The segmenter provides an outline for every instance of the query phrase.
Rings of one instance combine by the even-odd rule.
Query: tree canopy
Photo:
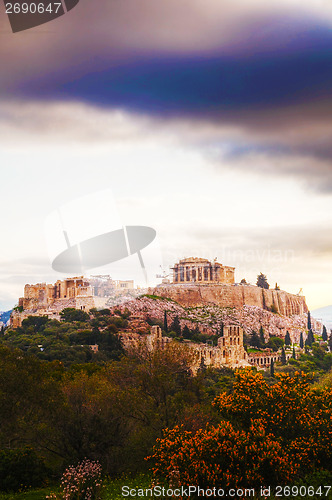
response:
[[[260,273],[257,277],[256,286],[257,286],[264,289],[269,289],[269,284],[268,284],[266,275],[265,275],[262,273]]]

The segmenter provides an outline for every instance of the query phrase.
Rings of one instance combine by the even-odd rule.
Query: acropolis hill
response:
[[[124,347],[128,349],[140,343],[144,337],[150,349],[164,349],[173,339],[163,335],[159,326],[150,327],[151,318],[161,326],[166,316],[170,326],[177,319],[181,329],[197,330],[208,338],[218,336],[217,346],[206,343],[194,344],[187,339],[183,343],[190,349],[193,356],[192,372],[197,371],[200,365],[217,367],[226,366],[234,368],[251,364],[261,367],[268,367],[271,361],[280,361],[280,354],[269,351],[248,354],[244,349],[243,338],[261,330],[267,342],[271,336],[284,337],[288,331],[292,342],[299,343],[300,335],[307,336],[307,315],[308,309],[304,297],[279,290],[265,289],[244,283],[240,284],[235,283],[234,274],[236,268],[223,265],[215,260],[211,262],[206,259],[194,257],[181,260],[173,266],[173,281],[164,282],[146,293],[133,289],[133,281],[113,281],[108,275],[85,278],[81,276],[58,281],[54,284],[41,283],[34,285],[25,285],[24,297],[20,298],[18,307],[13,312],[11,318],[11,327],[16,328],[22,325],[22,321],[30,316],[47,316],[51,319],[61,320],[61,311],[66,308],[75,308],[87,312],[93,308],[110,308],[113,315],[117,315],[119,310],[129,313],[128,326],[120,333]],[[125,303],[120,300],[114,304],[109,298],[125,291]],[[220,325],[223,325],[223,334],[220,333]]]
[[[206,259],[196,258],[188,258],[182,260],[173,267],[173,282],[159,285],[148,292],[154,295],[171,299],[186,307],[194,307],[209,304],[214,304],[223,307],[229,307],[240,309],[244,306],[254,306],[277,313],[281,315],[290,317],[296,315],[306,314],[308,310],[304,296],[291,294],[282,290],[264,289],[253,285],[243,284],[234,284],[234,268],[223,265],[215,261],[211,262]]]
[[[295,340],[300,334],[299,324],[305,329],[305,317],[308,310],[304,297],[279,290],[264,289],[253,285],[243,284],[236,284],[234,278],[235,267],[224,266],[215,260],[211,262],[206,259],[193,257],[181,260],[173,266],[173,282],[164,283],[147,291],[151,295],[166,299],[171,299],[180,306],[186,308],[195,307],[214,306],[224,309],[232,309],[239,314],[245,310],[247,315],[249,310],[269,334],[274,334],[284,336],[288,329]],[[24,297],[19,299],[19,308],[12,313],[11,324],[14,328],[21,325],[23,320],[31,315],[38,316],[46,315],[51,318],[60,320],[60,312],[65,308],[72,307],[86,311],[95,307],[99,308],[110,307],[115,304],[108,298],[118,289],[118,293],[133,288],[133,281],[114,282],[109,276],[101,276],[87,279],[82,276],[60,280],[53,284],[40,283],[35,285],[26,285],[24,291]],[[253,320],[233,319],[248,331]],[[136,305],[135,296],[139,296],[139,291],[128,297],[134,299],[133,313]],[[151,314],[156,314],[152,309]]]

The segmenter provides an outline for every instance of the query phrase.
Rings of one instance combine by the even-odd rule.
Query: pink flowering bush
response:
[[[100,499],[100,495],[102,483],[101,474],[102,470],[101,465],[97,462],[91,461],[86,459],[77,465],[76,467],[72,466],[68,467],[62,476],[61,481],[61,491],[60,496],[54,493],[46,497],[48,500],[96,500]]]

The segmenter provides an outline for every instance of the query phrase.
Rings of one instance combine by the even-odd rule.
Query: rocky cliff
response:
[[[302,332],[304,340],[307,335],[307,314],[296,315],[289,317],[273,313],[260,307],[246,305],[240,308],[227,307],[223,307],[213,304],[187,307],[166,298],[160,298],[149,296],[143,296],[135,300],[128,302],[120,307],[124,312],[127,308],[131,313],[129,330],[138,331],[136,321],[145,322],[149,319],[153,318],[159,320],[162,324],[164,320],[164,314],[167,313],[168,327],[172,328],[172,323],[176,316],[178,317],[181,327],[187,326],[190,330],[198,327],[201,332],[208,335],[219,335],[221,322],[225,326],[238,325],[242,327],[245,333],[249,335],[254,331],[258,333],[261,326],[264,332],[265,340],[268,341],[270,336],[277,336],[284,338],[288,330],[290,334],[292,342],[299,342],[301,333]],[[320,331],[321,325],[317,324],[312,317],[312,323],[314,331]],[[145,329],[147,330],[148,326],[146,322]]]
[[[213,304],[223,307],[232,307],[239,309],[245,306],[254,306],[289,317],[296,315],[301,315],[307,313],[308,309],[305,301],[305,297],[291,294],[281,290],[276,290],[264,289],[251,285],[228,285],[224,284],[216,285],[179,285],[171,284],[169,285],[162,285],[148,291],[150,294],[169,298],[174,300],[185,307],[195,307],[204,305]]]

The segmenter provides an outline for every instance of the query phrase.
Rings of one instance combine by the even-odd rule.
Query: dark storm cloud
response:
[[[260,53],[231,56],[216,52],[202,55],[179,55],[152,57],[138,57],[107,69],[107,61],[103,62],[104,69],[98,72],[93,66],[93,62],[85,67],[84,74],[78,75],[74,68],[68,68],[56,75],[49,74],[21,82],[14,86],[14,94],[41,99],[78,100],[105,107],[119,107],[128,111],[144,113],[161,117],[188,116],[199,119],[206,118],[227,120],[227,115],[235,111],[268,109],[272,110],[277,107],[304,102],[314,99],[330,99],[332,94],[332,32],[322,27],[304,32],[300,41],[296,40],[288,45],[287,51],[264,53]]]
[[[331,123],[332,101],[332,32],[329,22],[299,9],[277,10],[274,5],[236,3],[224,6],[219,0],[169,0],[163,3],[149,0],[137,0],[133,2],[113,2],[101,0],[96,10],[93,2],[83,2],[72,13],[49,25],[50,31],[46,34],[40,30],[17,38],[6,38],[6,44],[0,45],[0,59],[5,70],[0,77],[0,89],[4,98],[46,101],[54,103],[83,102],[106,111],[122,109],[130,115],[150,118],[151,129],[163,128],[174,131],[178,138],[197,147],[220,165],[227,163],[236,168],[252,168],[263,173],[297,177],[317,191],[332,192],[332,127]]]

